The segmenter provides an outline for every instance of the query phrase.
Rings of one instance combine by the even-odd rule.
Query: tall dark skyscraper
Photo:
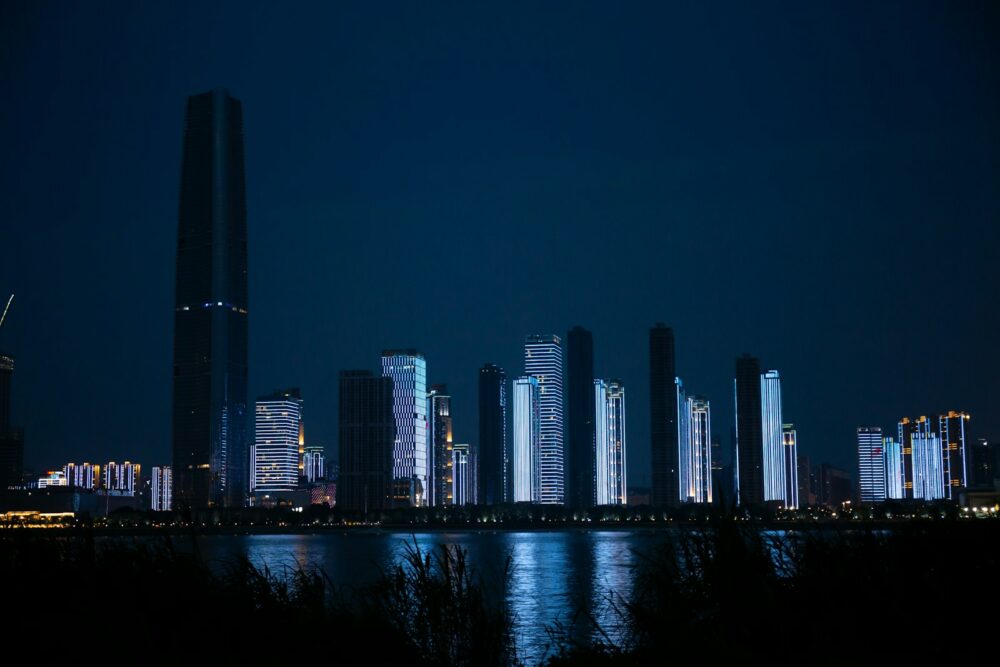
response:
[[[14,358],[0,353],[0,495],[9,486],[18,484],[22,482],[24,448],[23,435],[22,431],[11,426],[11,389],[14,366]]]
[[[479,370],[479,490],[479,503],[484,504],[499,504],[511,501],[510,472],[507,433],[507,404],[506,377],[503,369],[493,364],[486,364]]]
[[[393,377],[375,377],[370,371],[341,371],[339,378],[339,461],[340,467],[337,491],[337,506],[345,510],[365,514],[390,508],[391,485],[393,470],[393,451],[396,433],[396,420],[393,410]]]
[[[577,325],[568,333],[567,342],[568,464],[567,501],[570,506],[583,508],[594,506],[596,502],[595,485],[595,406],[593,340],[591,332]]]
[[[657,506],[675,506],[680,505],[678,445],[678,397],[676,384],[675,347],[673,330],[661,323],[657,323],[649,332],[650,360],[650,423],[652,467],[652,505]]]
[[[737,494],[738,502],[743,505],[763,505],[764,499],[763,454],[764,456],[760,359],[745,354],[736,361],[735,391],[736,413],[736,450]]]
[[[240,102],[221,89],[188,98],[183,149],[177,249],[173,382],[173,462],[175,507],[243,507],[247,494],[247,349],[248,325],[247,274],[247,236],[242,109]]]

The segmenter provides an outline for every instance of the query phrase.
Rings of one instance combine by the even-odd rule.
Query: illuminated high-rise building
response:
[[[787,489],[783,432],[780,377],[776,370],[769,370],[761,375],[761,400],[762,420],[764,501],[780,501],[785,507],[789,507],[789,500],[786,496]]]
[[[525,342],[525,374],[538,379],[539,395],[540,427],[539,459],[540,481],[539,502],[545,504],[561,504],[565,502],[564,492],[565,476],[564,459],[564,366],[562,342],[557,335],[528,335]]]
[[[784,456],[784,474],[785,480],[784,505],[785,509],[799,509],[799,501],[798,465],[797,444],[797,432],[793,424],[782,424],[782,441]]]
[[[942,444],[942,440],[937,429],[940,423],[936,424],[926,416],[921,416],[915,419],[903,418],[898,424],[899,441],[902,449],[904,492],[906,499],[938,500],[947,497],[946,492],[945,453]]]
[[[432,459],[433,481],[431,488],[432,493],[429,501],[429,505],[440,506],[453,504],[453,459],[452,454],[453,440],[451,409],[451,400],[446,385],[433,385],[428,393],[428,407],[429,423],[428,434],[430,439],[429,450]]]
[[[70,462],[65,465],[63,471],[67,480],[68,486],[84,489],[93,490],[100,488],[101,484],[101,466],[85,462],[81,464]]]
[[[337,478],[336,498],[337,506],[346,511],[362,513],[367,519],[370,513],[389,508],[390,500],[396,421],[393,411],[393,379],[389,377],[374,377],[371,372],[363,370],[341,371],[339,378],[339,470]]]
[[[248,493],[247,471],[248,453],[246,429],[248,348],[247,243],[242,107],[240,102],[221,89],[188,98],[184,136],[177,245],[175,288],[172,441],[175,488],[174,499],[178,507],[244,507]]]
[[[566,340],[566,363],[567,423],[566,458],[568,466],[567,485],[567,503],[573,507],[584,508],[593,506],[597,500],[595,492],[595,443],[596,427],[594,422],[595,410],[593,339],[591,332],[577,325],[568,334]]]
[[[506,375],[502,368],[494,364],[486,364],[479,371],[478,403],[479,421],[479,495],[478,502],[489,505],[508,502],[512,496],[510,481],[510,454],[508,450],[507,425],[507,396]]]
[[[594,379],[593,384],[595,416],[592,421],[594,429],[595,483],[595,503],[599,506],[611,504],[611,445],[609,437],[609,423],[607,411],[607,383],[601,379]]]
[[[971,417],[965,412],[950,411],[939,416],[939,425],[938,432],[941,439],[943,471],[942,469],[945,498],[958,500],[958,490],[969,485],[966,451],[966,424]]]
[[[900,500],[905,498],[902,448],[900,443],[891,437],[883,437],[882,444],[884,455],[885,485],[886,499]]]
[[[511,465],[512,502],[532,502],[536,503],[541,501],[541,471],[540,467],[541,449],[541,413],[540,382],[536,376],[517,377],[513,382],[512,400],[513,406],[512,451]]]
[[[678,399],[676,379],[674,334],[672,329],[659,322],[649,332],[651,472],[652,476],[651,501],[654,506],[677,506],[681,500],[679,465],[679,448]]]
[[[37,479],[37,488],[61,487],[65,487],[69,485],[66,477],[63,471],[56,470],[54,471],[47,471],[45,476]]]
[[[295,491],[299,483],[299,443],[302,427],[303,403],[300,391],[294,388],[286,390],[279,390],[270,395],[257,398],[255,409],[255,424],[253,482],[254,493],[267,493]]]
[[[396,424],[393,458],[393,495],[395,504],[403,506],[426,506],[433,473],[429,470],[430,458],[428,450],[428,425],[426,363],[422,354],[412,349],[402,350],[387,350],[382,353],[382,375],[393,379],[393,408]]]
[[[886,457],[884,449],[884,439],[881,427],[859,427],[856,432],[859,469],[859,479],[860,501],[864,503],[874,503],[886,501]]]
[[[449,477],[452,483],[452,490],[449,494],[452,500],[449,504],[460,505],[476,505],[478,473],[477,475],[478,465],[475,447],[465,443],[455,443],[449,452],[453,460],[452,473]]]
[[[140,479],[141,466],[128,461],[118,463],[111,461],[104,466],[104,473],[103,488],[107,493],[126,495],[135,495],[137,486]]]
[[[304,453],[303,457],[304,465],[303,475],[305,480],[309,485],[326,479],[325,464],[325,451],[323,445],[310,444],[304,448]]]
[[[627,501],[627,456],[625,406],[625,390],[621,381],[613,379],[607,382],[606,402],[607,436],[609,450],[608,463],[608,504],[617,505],[624,505]]]
[[[151,487],[152,485],[151,502],[151,509],[154,511],[168,511],[172,509],[172,472],[170,466],[154,466],[152,470]]]
[[[680,435],[682,446],[681,482],[686,503],[711,503],[713,495],[712,488],[712,454],[710,402],[702,397],[693,396],[684,398],[683,409],[680,421],[686,431]],[[679,396],[684,396],[682,387],[678,385]]]

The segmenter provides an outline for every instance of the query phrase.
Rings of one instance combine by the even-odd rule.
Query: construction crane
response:
[[[2,316],[0,316],[0,326],[1,328],[5,319],[10,306],[14,296],[13,292],[9,298],[4,309]]]

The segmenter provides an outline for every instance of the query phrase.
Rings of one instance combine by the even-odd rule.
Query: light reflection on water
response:
[[[531,664],[544,657],[551,639],[545,628],[559,622],[576,637],[582,638],[588,627],[581,622],[574,623],[574,613],[581,610],[591,615],[615,638],[615,616],[609,612],[606,601],[610,590],[628,599],[637,556],[664,540],[663,534],[646,531],[567,531],[493,532],[430,532],[418,533],[367,531],[297,535],[199,536],[197,549],[202,558],[218,567],[238,556],[246,556],[250,561],[280,575],[301,565],[320,567],[336,586],[355,587],[370,583],[384,570],[398,564],[405,553],[406,543],[415,540],[421,551],[436,550],[440,544],[457,545],[467,550],[470,566],[481,574],[486,585],[499,584],[508,554],[514,562],[505,598],[514,616],[519,655]]]

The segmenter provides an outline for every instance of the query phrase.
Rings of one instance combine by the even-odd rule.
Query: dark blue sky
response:
[[[689,390],[712,398],[715,430],[728,442],[735,356],[747,350],[783,374],[785,419],[798,424],[801,453],[854,469],[853,428],[867,423],[892,428],[899,416],[968,409],[974,435],[1000,437],[997,248],[1000,237],[1000,22],[995,2],[686,3],[679,6],[602,3],[358,3],[351,7],[236,3],[5,3],[0,11],[0,291],[17,293],[0,348],[16,356],[14,419],[26,428],[26,463],[36,467],[130,457],[148,465],[169,461],[174,252],[184,103],[187,95],[223,85],[244,102],[250,247],[250,398],[280,386],[301,386],[306,402],[306,439],[336,448],[336,375],[341,368],[376,368],[382,347],[416,347],[426,352],[430,381],[450,384],[458,441],[476,439],[476,369],[489,360],[520,374],[522,336],[584,325],[594,332],[597,374],[624,379],[627,388],[631,483],[648,481],[647,327],[660,320],[676,328],[678,370]]]

